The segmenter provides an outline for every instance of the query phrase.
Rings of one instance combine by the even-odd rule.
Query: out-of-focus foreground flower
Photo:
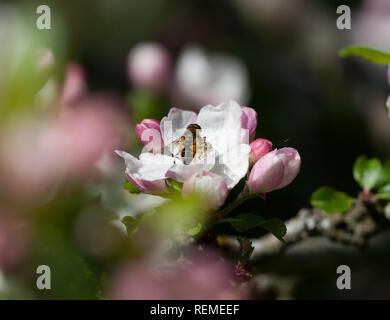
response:
[[[24,196],[31,199],[49,195],[62,183],[66,181],[75,181],[97,170],[96,163],[105,153],[112,159],[113,150],[124,144],[128,122],[123,102],[108,95],[88,94],[82,68],[74,64],[69,64],[66,75],[62,92],[55,100],[50,114],[42,116],[39,121],[28,117],[8,122],[1,130],[3,138],[0,144],[0,170],[4,178],[3,183],[6,192],[16,197]]]
[[[180,104],[191,107],[209,104],[217,105],[225,101],[232,100],[236,101],[242,105],[247,104],[250,95],[249,88],[249,82],[246,68],[241,61],[234,57],[216,54],[207,56],[199,47],[189,47],[183,51],[179,59],[174,80],[175,84],[173,95],[175,101]]]
[[[375,48],[386,51],[390,51],[390,43],[388,39],[388,35],[390,31],[390,3],[386,0],[365,0],[358,13],[357,18],[352,29],[352,33],[353,41],[362,45]]]
[[[171,60],[168,51],[161,45],[157,43],[140,43],[131,50],[128,56],[127,63],[127,73],[130,80],[137,88],[156,92],[160,92],[169,88],[171,75]]]
[[[194,300],[198,299],[217,300],[244,299],[248,297],[248,292],[243,288],[237,286],[233,286],[231,281],[233,267],[226,263],[221,262],[215,254],[208,252],[200,254],[196,254],[192,256],[187,264],[180,264],[163,267],[158,268],[156,264],[151,261],[137,264],[128,264],[123,266],[117,271],[112,279],[109,297],[113,299],[130,300],[139,300],[143,299],[156,300],[181,300],[185,299]]]
[[[17,215],[3,212],[0,212],[0,269],[8,271],[19,265],[27,255],[30,241],[31,231],[27,220],[19,217]]]

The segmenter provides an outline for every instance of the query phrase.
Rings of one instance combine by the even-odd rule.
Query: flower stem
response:
[[[250,194],[244,189],[233,202],[232,202],[226,207],[220,211],[216,213],[214,217],[215,217],[216,220],[220,220],[221,219],[233,210],[244,202],[252,198],[256,197],[256,195]]]

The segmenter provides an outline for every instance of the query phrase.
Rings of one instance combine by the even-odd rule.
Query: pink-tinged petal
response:
[[[134,179],[136,178],[145,181],[152,181],[163,180],[167,177],[167,172],[173,164],[173,158],[162,154],[144,153],[141,154],[138,159],[131,155],[123,151],[114,150],[115,152],[125,160],[126,168],[126,174],[130,175]]]
[[[193,193],[198,194],[201,198],[203,208],[207,210],[210,209],[217,209],[222,206],[226,199],[228,195],[228,191],[227,184],[225,179],[211,172],[203,171],[194,174],[185,181],[183,185],[182,192],[183,198]]]
[[[250,173],[248,181],[248,186],[251,193],[258,194],[264,194],[273,190],[277,189],[282,182],[285,174],[284,165],[281,157],[277,153],[277,149],[263,156],[258,162],[257,160]]]
[[[160,180],[150,181],[144,180],[137,178],[132,177],[130,174],[126,174],[126,178],[131,182],[133,183],[133,184],[139,191],[150,194],[157,194],[166,193],[167,191],[165,180]]]
[[[129,154],[125,152],[116,150],[115,152],[125,160],[126,166],[126,176],[129,181],[131,181],[138,190],[145,193],[156,194],[167,192],[165,181],[165,174],[167,169],[170,165],[169,164],[167,168],[164,163],[165,156],[161,155],[155,155],[151,153],[147,153],[141,154],[140,159],[138,159]],[[143,175],[141,170],[148,171],[156,171],[151,173]]]
[[[195,112],[183,110],[175,108],[171,108],[167,116],[162,118],[160,126],[162,137],[165,145],[171,144],[170,143],[181,136],[186,128],[189,124],[197,122],[197,115]]]
[[[277,151],[278,156],[282,156],[281,159],[283,162],[285,170],[283,180],[279,186],[278,185],[278,189],[284,188],[285,187],[293,181],[298,174],[300,170],[301,163],[301,159],[299,154],[297,150],[293,148],[282,148]]]
[[[127,61],[127,73],[129,78],[133,85],[141,89],[156,91],[161,91],[169,87],[172,72],[171,69],[171,59],[168,51],[161,45],[157,43],[142,43],[135,46],[129,53]]]
[[[144,119],[141,123],[137,124],[135,129],[137,137],[138,137],[141,143],[148,150],[144,150],[144,152],[152,151],[160,153],[163,146],[162,137],[161,139],[160,123],[158,120],[152,119]]]
[[[60,99],[60,104],[63,105],[71,104],[78,100],[78,99],[82,98],[86,95],[88,88],[86,80],[86,76],[84,70],[82,66],[76,63],[69,62],[66,67],[65,80],[64,81],[63,88]]]
[[[266,139],[262,139],[260,138],[250,143],[251,151],[249,155],[249,157],[251,164],[255,163],[266,154],[270,152],[272,149],[272,142]]]
[[[242,128],[248,130],[249,136],[249,141],[253,141],[255,137],[256,130],[258,118],[257,112],[252,108],[243,106],[241,108],[242,112],[241,123]]]

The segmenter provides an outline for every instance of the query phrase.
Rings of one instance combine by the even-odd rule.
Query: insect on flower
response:
[[[194,161],[195,162],[202,159],[206,156],[208,152],[212,151],[212,146],[206,141],[206,137],[201,137],[201,128],[197,123],[192,123],[187,126],[181,137],[172,142],[168,147],[169,150],[172,150],[172,155],[175,159],[179,159],[184,163],[182,164],[188,165]]]

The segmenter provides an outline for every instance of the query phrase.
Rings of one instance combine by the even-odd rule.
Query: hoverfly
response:
[[[181,159],[184,165],[189,165],[191,162],[199,160],[205,157],[207,153],[211,151],[212,149],[211,145],[206,141],[206,137],[201,137],[201,127],[197,124],[193,123],[188,125],[181,137],[172,142],[170,146],[172,151],[173,150],[177,151],[172,154],[175,158]]]

